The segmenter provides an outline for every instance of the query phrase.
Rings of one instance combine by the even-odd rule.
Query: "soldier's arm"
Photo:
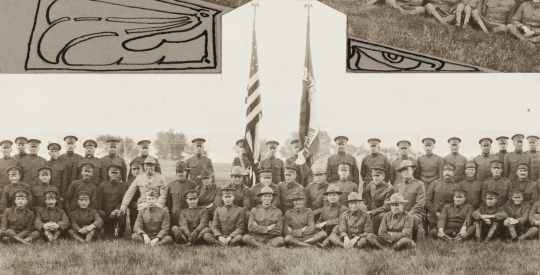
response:
[[[398,240],[401,238],[405,238],[412,239],[412,233],[413,225],[414,221],[412,215],[411,217],[410,215],[405,218],[404,227],[399,238],[397,238],[400,234],[399,233],[392,237],[396,237],[397,241]]]
[[[523,8],[523,7],[524,6],[520,5],[515,13],[512,17],[511,21],[514,26],[519,29],[520,28],[524,25],[520,22],[522,22]],[[506,155],[505,158],[506,160]]]
[[[280,182],[285,181],[284,172],[284,167],[282,167],[284,166],[280,167],[280,174],[281,178]]]
[[[532,205],[536,202],[538,201],[539,196],[538,185],[537,185],[533,187],[532,190],[531,200],[527,201],[524,201],[521,203],[525,204]]]
[[[361,161],[360,170],[360,177],[364,180],[365,180],[366,174],[366,169],[367,169],[365,164],[366,158],[365,156]]]
[[[331,177],[332,171],[330,163],[331,163],[330,158],[330,156],[327,160],[326,171],[326,176],[328,180],[331,180]]]
[[[185,215],[185,211],[181,211],[179,217],[179,228],[186,236],[190,236],[191,232],[189,231],[187,219]],[[202,211],[205,213],[207,213],[207,211]],[[198,228],[202,225],[200,224],[199,224]],[[207,221],[208,223],[208,220]]]
[[[159,187],[159,191],[160,195],[156,204],[156,206],[160,207],[161,208],[166,208],[167,200],[167,184],[164,177],[161,174],[161,182]]]
[[[243,201],[243,205],[242,210],[245,211],[250,211],[252,207],[251,200],[251,195],[250,190],[246,188],[244,191]]]
[[[35,216],[33,212],[30,212],[28,218],[26,225],[26,228],[18,234],[16,235],[20,235],[22,237],[23,234],[28,234],[34,231],[34,222]]]
[[[385,155],[385,168],[387,171],[391,171],[391,165],[387,157]],[[389,174],[385,174],[385,179],[384,179],[387,183],[390,179],[390,175]]]
[[[103,188],[103,183],[101,183],[98,188],[97,191],[97,197],[96,195],[97,205],[96,210],[103,210],[102,204],[103,202],[103,192],[104,192]]]
[[[481,219],[482,213],[480,211],[481,208],[478,209],[472,212],[471,217],[474,221],[475,220]]]
[[[508,214],[501,208],[500,209],[497,213],[494,214],[495,218],[499,220],[503,220],[507,218],[508,218]]]
[[[530,169],[528,174],[529,178],[529,180],[534,181],[535,179],[534,180],[535,173],[538,171],[534,171],[534,167],[533,160],[532,156],[529,153],[529,165]]]
[[[540,220],[540,215],[539,211],[540,207],[540,202],[536,202],[532,207],[529,213],[528,217],[529,223],[534,226],[535,226],[534,223],[539,220]],[[5,219],[4,217],[3,221]]]
[[[173,201],[172,199],[172,195],[171,191],[170,182],[167,187],[166,203],[167,207],[170,210],[168,211],[172,211],[172,205],[173,207],[172,203]]]
[[[213,212],[218,207],[222,206],[222,199],[220,195],[219,195],[221,192],[219,187],[217,187],[213,202],[213,207],[211,209]]]
[[[425,200],[425,205],[430,211],[435,212],[436,210],[437,209],[433,209],[433,205],[434,189],[435,184],[433,181],[426,193]]]
[[[308,211],[308,220],[307,229],[301,234],[304,236],[312,235],[315,231],[315,224],[314,215],[312,211],[310,211],[312,210]]]
[[[530,205],[526,205],[525,207],[524,205],[524,209],[521,217],[518,217],[517,219],[521,225],[523,225],[527,222],[530,210]]]
[[[426,197],[425,188],[423,184],[420,184],[417,189],[416,203],[415,204],[409,213],[412,215],[417,212],[422,210],[426,202]]]
[[[508,154],[506,156],[505,154],[504,160],[503,173],[503,177],[508,178],[508,177],[510,170],[510,166]]]
[[[69,215],[70,225],[71,229],[77,232],[81,229],[76,220],[75,212],[71,212]]]
[[[507,15],[506,22],[505,20],[505,25],[511,24],[512,20],[513,17],[517,10],[517,5],[514,3],[511,7],[511,8]],[[532,169],[533,169],[532,165],[531,168]]]
[[[75,189],[73,185],[70,185],[70,186],[67,191],[66,196],[64,200],[64,208],[67,215],[68,213],[68,215],[72,212],[71,208],[70,203],[73,198]]]
[[[156,162],[155,168],[155,172],[157,172],[161,174],[162,174],[161,166],[158,159],[156,158],[154,158]]]
[[[384,240],[391,243],[393,241],[389,233],[388,234],[387,223],[387,217],[389,217],[389,215],[385,214],[384,215],[380,225],[378,235]]]
[[[444,206],[439,217],[438,216],[437,225],[437,229],[444,229],[446,225],[447,221],[448,209],[450,205],[451,204],[448,204]]]
[[[438,163],[438,179],[443,179],[443,171],[442,167],[445,161],[443,157],[439,158]]]
[[[272,230],[268,232],[269,235],[276,236],[280,236],[282,235],[283,225],[283,218],[281,212],[278,215],[278,219],[276,225],[276,227]]]
[[[5,190],[8,188],[4,188],[0,202],[0,213],[4,214],[8,207],[9,197],[9,190]],[[4,220],[6,219],[2,219],[2,221]]]
[[[132,199],[138,188],[138,178],[135,178],[129,187],[124,196],[121,205],[120,210],[126,210]]]
[[[62,175],[61,185],[58,191],[61,199],[64,199],[65,197],[65,192],[67,191],[67,187],[69,184],[68,180],[69,176],[68,165],[66,164],[64,164],[64,169]]]
[[[59,221],[57,223],[62,230],[68,229],[70,226],[70,222],[68,217],[64,211],[60,209],[59,210],[61,214],[61,217]]]
[[[43,227],[44,223],[42,221],[41,215],[40,211],[37,211],[35,217],[34,223],[34,227],[36,230],[41,231]]]
[[[78,170],[78,165],[79,161],[77,160],[75,160],[72,165],[71,178],[71,180],[72,182],[77,180],[79,175]],[[71,183],[70,184],[71,186]]]
[[[280,188],[275,188],[278,189],[274,191],[278,195],[274,196],[273,200],[272,205],[278,209],[281,209],[281,192]]]
[[[0,231],[6,231],[7,229],[9,216],[9,212],[7,211],[5,211],[2,216],[0,227]]]
[[[388,182],[392,184],[395,185],[396,173],[395,167],[392,163],[390,167],[390,170],[386,170],[389,171],[390,177],[389,175],[390,181]]]
[[[360,182],[360,176],[359,169],[357,161],[358,160],[354,157],[352,157],[353,161],[352,172],[353,178],[353,182],[358,185]]]
[[[156,236],[156,238],[160,239],[160,240],[164,238],[164,237],[168,235],[170,228],[170,216],[168,212],[167,211],[163,211],[163,217],[161,226],[161,230],[159,232]]]
[[[341,238],[348,237],[349,237],[347,220],[346,217],[346,213],[342,213],[340,216],[339,221],[340,219],[339,226],[339,234]]]
[[[366,238],[369,233],[372,233],[372,222],[369,215],[370,214],[364,213],[365,222],[364,223],[363,233],[362,234],[358,234],[356,235],[360,238]]]
[[[104,222],[102,218],[101,218],[97,212],[96,210],[94,213],[94,221],[93,225],[99,229],[103,227]]]
[[[217,208],[214,212],[213,219],[211,226],[212,232],[214,235],[214,236],[218,237],[222,235],[221,230],[221,221],[219,217],[219,213]]]
[[[143,216],[143,211],[139,211],[137,217],[136,221],[134,225],[134,229],[133,232],[141,235],[145,233],[143,229],[143,223],[144,225]]]
[[[99,160],[101,161],[101,166],[102,168],[100,170],[100,183],[108,180],[107,169],[107,167],[104,161],[103,160]]]
[[[231,238],[233,238],[238,235],[242,235],[244,232],[244,214],[243,210],[238,212],[237,221],[235,225],[235,229],[230,235]]]
[[[258,233],[266,233],[267,231],[267,227],[256,224],[254,224],[255,220],[255,212],[256,208],[253,208],[250,213],[248,223],[248,228],[249,232]]]

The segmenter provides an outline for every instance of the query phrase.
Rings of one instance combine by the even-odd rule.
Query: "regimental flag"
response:
[[[299,126],[299,142],[303,147],[299,153],[296,162],[297,166],[306,163],[311,167],[313,163],[313,156],[319,152],[320,143],[319,138],[319,133],[320,129],[318,121],[315,82],[312,65],[310,43],[310,25],[309,10],[310,6],[308,6],[307,34],[306,39],[306,48],[304,69],[303,78],[303,88],[301,102],[301,106]]]
[[[252,50],[249,83],[247,88],[248,92],[248,95],[246,99],[247,108],[246,115],[246,124],[244,142],[244,148],[247,156],[253,165],[260,161],[260,152],[259,131],[258,129],[259,123],[262,118],[261,99],[259,85],[260,85],[258,71],[258,64],[257,47],[255,25],[255,15],[254,18],[253,27]],[[255,14],[256,16],[256,10],[257,4],[253,4],[255,8]]]

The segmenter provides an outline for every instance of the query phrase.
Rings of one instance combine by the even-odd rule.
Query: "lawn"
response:
[[[384,6],[372,5],[358,0],[322,0],[321,2],[347,15],[348,21],[348,36],[396,47],[454,61],[465,63],[503,72],[540,72],[540,46],[532,48],[510,35],[500,35],[486,34],[480,31],[472,29],[464,29],[439,24],[433,19],[422,16],[415,16],[403,15],[392,8]],[[237,7],[250,1],[242,0],[207,0],[210,2],[230,7]]]
[[[536,274],[538,270],[539,241],[533,241],[523,244],[497,242],[486,244],[477,244],[470,242],[462,244],[446,243],[423,239],[416,250],[400,252],[372,250],[365,251],[340,249],[320,250],[315,248],[295,249],[277,249],[238,247],[229,248],[213,247],[144,247],[126,240],[102,241],[87,245],[82,245],[65,239],[59,245],[37,244],[31,247],[16,245],[3,246],[0,250],[0,274],[238,274],[386,274],[390,275],[421,274],[496,274],[515,275]]]

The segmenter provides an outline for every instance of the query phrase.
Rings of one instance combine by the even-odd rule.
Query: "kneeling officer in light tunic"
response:
[[[266,186],[261,189],[261,192],[257,195],[261,197],[262,204],[251,210],[248,226],[249,233],[243,236],[243,242],[248,245],[259,247],[281,247],[285,245],[284,237],[281,237],[283,225],[282,211],[272,205],[272,201],[280,198],[276,198],[277,194],[270,187]]]
[[[223,206],[219,207],[215,210],[214,217],[211,228],[213,233],[207,233],[204,235],[204,239],[207,243],[222,246],[233,246],[242,244],[242,235],[244,232],[244,210],[238,206],[234,204],[236,187],[232,184],[221,189],[223,204]]]
[[[57,198],[60,198],[58,192],[53,190],[49,190],[44,193],[45,201],[47,207],[39,209],[36,213],[36,217],[34,221],[34,225],[35,229],[39,231],[42,237],[47,241],[53,243],[57,243],[57,239],[66,232],[70,225],[69,219],[64,210],[56,206]],[[35,237],[39,239],[39,234]]]

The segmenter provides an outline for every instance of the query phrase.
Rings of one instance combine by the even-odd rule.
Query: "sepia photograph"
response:
[[[226,0],[6,0],[0,3],[0,116],[2,123],[0,146],[0,274],[503,274],[540,274],[540,82],[537,74],[503,74],[495,72],[538,72],[534,0],[519,3],[509,0],[438,2],[283,0],[238,1]]]

